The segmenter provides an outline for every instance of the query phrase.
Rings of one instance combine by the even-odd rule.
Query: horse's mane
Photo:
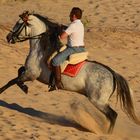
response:
[[[36,13],[32,15],[34,15],[35,16],[45,23],[47,27],[48,26],[51,28],[56,28],[61,26],[59,23],[55,22],[53,22],[53,20],[47,17],[40,15]]]
[[[59,49],[62,45],[59,39],[58,38],[58,37],[62,32],[64,28],[65,26],[66,28],[66,26],[53,21],[53,20],[49,18],[36,13],[32,14],[32,15],[37,17],[39,19],[44,23],[45,23],[46,27],[49,29],[48,32],[49,37],[49,41],[53,49],[54,48],[55,50],[59,50]]]
[[[66,25],[58,23],[53,21],[54,20],[47,17],[48,16],[43,16],[39,14],[35,13],[33,15],[35,16],[45,23],[46,26],[50,28],[48,29],[50,29],[56,33],[56,34],[60,34],[62,31],[63,30],[64,30],[68,27]]]

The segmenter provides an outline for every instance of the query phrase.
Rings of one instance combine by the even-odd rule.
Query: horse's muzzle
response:
[[[15,40],[12,32],[10,32],[6,37],[8,43],[10,43],[14,44],[16,41]]]

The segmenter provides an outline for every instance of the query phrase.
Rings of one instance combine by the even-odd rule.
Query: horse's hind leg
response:
[[[108,132],[108,133],[112,133],[116,120],[117,116],[117,114],[108,104],[105,108],[103,114],[104,112],[107,118],[108,118],[110,122],[110,126]]]
[[[81,125],[81,126],[94,133],[99,134],[104,134],[108,133],[108,130],[110,123],[106,117],[97,107],[93,106],[89,100],[83,99],[81,97],[79,101],[79,98],[77,99],[74,98],[74,100],[72,100],[71,107],[74,121]]]
[[[94,101],[96,100],[92,100],[92,97],[90,100],[93,105],[97,107],[95,108],[98,108],[106,117],[109,121],[110,123],[108,130],[108,133],[112,133],[116,120],[117,116],[117,114],[109,105],[105,104],[102,103],[102,105],[99,101],[99,100]]]

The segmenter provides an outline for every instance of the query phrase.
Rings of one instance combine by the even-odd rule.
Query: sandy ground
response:
[[[140,79],[140,46],[140,4],[139,0],[76,0],[39,0],[1,0],[0,3],[0,87],[16,76],[18,68],[24,64],[29,49],[28,42],[20,43],[13,45],[8,44],[5,37],[9,30],[16,22],[19,14],[26,10],[34,11],[38,13],[49,17],[60,23],[69,23],[69,12],[72,7],[78,6],[84,9],[83,21],[85,25],[85,41],[87,49],[89,52],[89,59],[98,61],[109,66],[125,77],[128,81],[134,93],[135,104],[136,108],[136,112],[140,117],[140,85],[139,87]],[[130,120],[128,118],[120,108],[120,104],[116,105],[115,98],[112,98],[111,106],[118,112],[118,116],[115,128],[113,134],[109,135],[97,135],[86,130],[78,124],[74,123],[70,106],[70,102],[74,99],[79,100],[88,100],[76,93],[61,90],[50,93],[49,94],[47,85],[35,81],[33,82],[26,82],[29,87],[29,92],[26,96],[16,85],[10,88],[0,95],[0,140],[140,140],[140,126],[136,125]]]

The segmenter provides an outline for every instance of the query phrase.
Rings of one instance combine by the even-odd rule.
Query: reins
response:
[[[28,37],[19,38],[19,36],[17,42],[21,42],[31,39],[39,39],[43,36],[42,35],[46,33],[46,32],[40,34],[39,35]]]

